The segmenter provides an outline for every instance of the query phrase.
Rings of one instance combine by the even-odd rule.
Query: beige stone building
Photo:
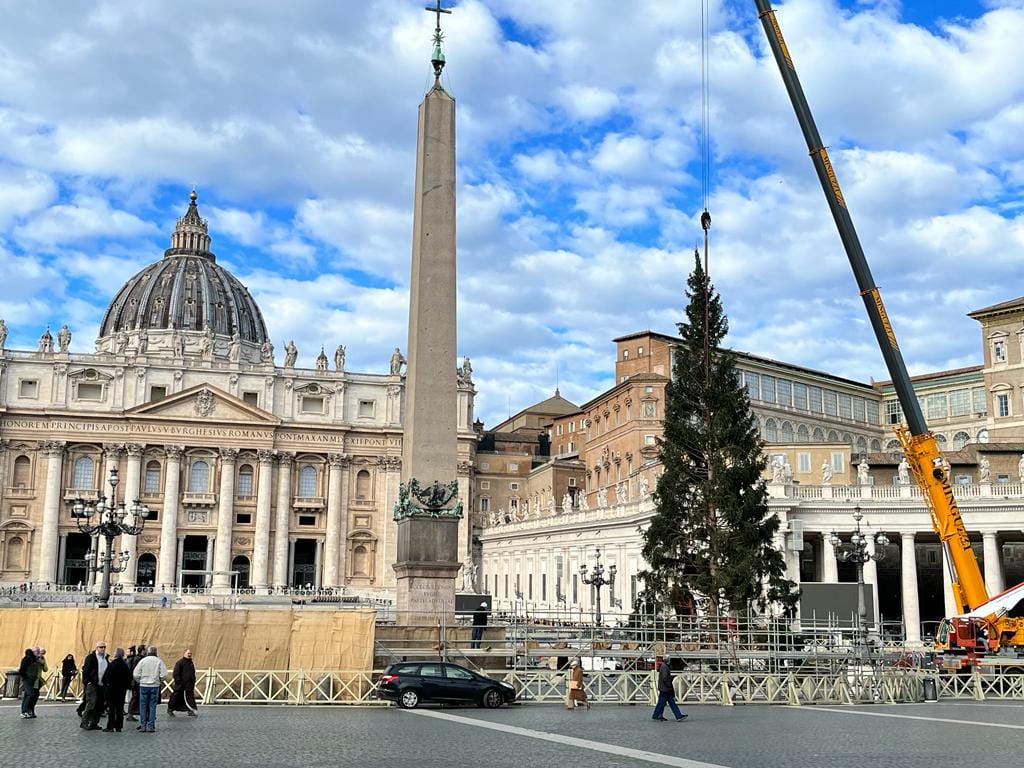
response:
[[[95,354],[69,353],[70,330],[44,334],[37,350],[3,350],[0,365],[0,583],[89,584],[98,544],[80,531],[70,513],[72,501],[108,494],[110,468],[119,468],[118,499],[140,499],[152,513],[139,537],[122,536],[114,547],[129,553],[128,569],[120,576],[121,589],[250,588],[259,593],[304,586],[347,589],[351,593],[391,598],[394,585],[395,538],[392,511],[398,492],[402,453],[404,376],[399,363],[383,374],[346,371],[342,340],[323,339],[333,359],[322,352],[313,368],[298,368],[295,344],[286,343],[283,366],[278,365],[261,312],[249,293],[214,257],[206,221],[199,216],[194,192],[186,214],[179,220],[165,256],[132,277],[114,297],[102,323]],[[462,501],[470,509],[470,474],[478,438],[471,425],[474,393],[471,376],[462,369],[450,372],[457,385],[458,478]],[[470,554],[470,524],[460,540],[460,558]]]

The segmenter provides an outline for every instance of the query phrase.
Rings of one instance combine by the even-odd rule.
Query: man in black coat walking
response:
[[[675,693],[672,680],[671,659],[666,655],[662,660],[658,673],[658,700],[651,718],[656,721],[665,721],[664,712],[666,704],[670,707],[677,721],[685,720],[687,716],[680,711],[675,699]]]
[[[85,692],[85,707],[83,711],[80,727],[89,730],[99,730],[98,721],[104,709],[105,704],[102,680],[109,664],[104,640],[96,643],[96,651],[87,655],[82,666],[82,679]]]
[[[125,652],[123,648],[117,648],[113,659],[109,663],[101,682],[106,693],[107,713],[107,722],[104,732],[122,732],[124,720],[124,707],[126,695],[132,683],[132,674],[125,659]]]
[[[19,666],[19,674],[21,681],[22,691],[21,718],[26,719],[34,718],[32,698],[35,692],[39,674],[39,661],[33,649],[27,648]]]
[[[487,626],[489,617],[488,606],[487,602],[482,602],[477,610],[473,612],[472,623],[471,648],[479,648],[485,627]]]

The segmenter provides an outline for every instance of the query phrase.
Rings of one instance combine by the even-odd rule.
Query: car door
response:
[[[446,677],[445,686],[448,700],[453,701],[474,702],[481,696],[482,692],[478,679],[473,673],[466,669],[454,664],[445,664],[444,669]]]
[[[421,698],[426,701],[447,701],[447,692],[445,688],[445,681],[442,663],[425,663],[420,666],[419,677],[421,688]]]

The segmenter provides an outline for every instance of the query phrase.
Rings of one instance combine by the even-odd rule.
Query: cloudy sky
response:
[[[349,369],[385,372],[391,348],[406,345],[416,106],[432,81],[429,59],[433,21],[421,0],[266,0],[82,2],[0,0],[0,314],[12,330],[7,346],[33,348],[45,324],[72,326],[74,351],[90,351],[108,298],[135,272],[160,257],[194,182],[220,259],[254,292],[278,350],[292,337],[309,367],[322,345],[347,344]],[[613,337],[644,329],[675,332],[703,205],[700,118],[700,3],[695,0],[460,0],[446,21],[446,87],[458,102],[459,354],[473,358],[479,414],[488,425],[554,392],[581,403],[612,383]],[[912,373],[980,363],[980,333],[966,311],[1024,294],[1024,141],[1024,0],[790,0],[775,7]],[[732,347],[862,380],[886,377],[847,263],[751,2],[711,0],[710,37],[712,275],[730,318]]]

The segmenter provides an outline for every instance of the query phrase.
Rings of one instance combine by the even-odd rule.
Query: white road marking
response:
[[[945,723],[1020,730],[1024,730],[1024,725],[1003,724],[946,718],[937,718],[855,710],[837,709],[815,706],[788,707],[808,712],[828,712],[832,713],[902,719],[918,720],[933,723]]]
[[[728,768],[724,766],[610,744],[536,730],[486,721],[439,712],[420,710],[400,710],[401,712],[440,719],[525,737],[621,756],[677,768]],[[653,727],[665,727],[660,724]],[[682,728],[686,726],[676,726]]]

